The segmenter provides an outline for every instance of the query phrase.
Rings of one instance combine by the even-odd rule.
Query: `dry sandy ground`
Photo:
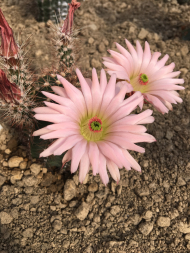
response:
[[[5,129],[0,136],[0,248],[0,253],[42,252],[53,253],[61,252],[84,253],[111,252],[123,253],[127,252],[144,253],[185,253],[190,252],[190,225],[189,221],[190,209],[190,93],[189,85],[190,49],[190,42],[181,39],[181,27],[189,26],[190,6],[178,4],[176,0],[165,1],[149,0],[87,0],[81,3],[81,8],[76,13],[75,25],[80,30],[79,36],[81,45],[81,57],[80,66],[85,70],[91,70],[93,66],[99,69],[103,68],[101,57],[108,55],[107,50],[115,47],[114,42],[116,41],[123,45],[125,37],[134,44],[137,38],[144,46],[144,41],[148,41],[152,51],[159,51],[170,56],[168,63],[174,61],[176,65],[176,70],[181,70],[181,77],[185,79],[185,90],[179,92],[184,101],[181,105],[174,105],[174,110],[163,116],[154,110],[155,122],[148,126],[148,132],[156,136],[157,142],[145,145],[146,153],[142,154],[132,153],[142,168],[142,173],[121,170],[121,180],[117,186],[111,178],[107,188],[102,184],[98,176],[94,177],[90,174],[85,183],[79,185],[77,175],[71,175],[67,170],[60,174],[59,169],[53,170],[48,170],[36,162],[29,160],[24,146],[19,143],[17,137],[12,129]],[[37,12],[34,1],[19,1],[1,1],[1,6],[7,19],[15,32],[23,31],[23,35],[33,33],[32,39],[33,45],[28,55],[34,58],[33,69],[45,67],[51,62],[48,50],[49,36],[48,24],[38,23],[35,19]],[[147,104],[146,108],[153,108]]]

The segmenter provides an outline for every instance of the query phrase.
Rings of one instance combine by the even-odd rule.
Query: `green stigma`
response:
[[[149,81],[147,75],[145,74],[140,74],[139,81],[141,85],[146,85],[148,82]]]
[[[96,121],[92,122],[90,125],[92,130],[95,131],[100,131],[102,127],[101,123]]]

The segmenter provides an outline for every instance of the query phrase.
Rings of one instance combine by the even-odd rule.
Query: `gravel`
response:
[[[69,201],[73,199],[76,195],[76,186],[73,180],[67,180],[64,187],[64,199],[67,201]]]
[[[0,212],[0,216],[1,224],[9,224],[13,221],[13,217],[9,214],[5,212],[1,211],[3,212]]]
[[[85,219],[87,216],[89,212],[89,205],[87,203],[83,202],[76,210],[75,213],[76,217],[80,220],[85,220]]]
[[[190,163],[189,159],[190,145],[190,92],[189,88],[190,72],[190,46],[189,41],[182,40],[180,33],[184,33],[180,28],[189,22],[190,5],[180,5],[175,1],[141,1],[87,0],[82,2],[80,10],[76,11],[75,20],[75,26],[79,32],[78,46],[80,50],[80,69],[89,73],[94,66],[98,68],[98,74],[102,66],[102,56],[108,56],[108,49],[115,49],[115,41],[126,47],[124,39],[126,38],[134,45],[137,38],[143,46],[147,40],[152,51],[159,51],[170,56],[168,64],[174,61],[176,65],[175,71],[181,70],[180,78],[185,78],[185,90],[179,92],[183,100],[182,104],[174,105],[173,110],[166,115],[162,115],[154,110],[155,122],[147,126],[148,132],[156,137],[157,142],[149,144],[139,144],[147,150],[144,154],[130,152],[142,168],[142,172],[121,170],[121,180],[118,185],[111,179],[106,187],[102,184],[99,176],[93,176],[91,170],[84,184],[80,184],[78,178],[78,172],[73,175],[67,170],[61,175],[58,168],[46,168],[37,160],[31,160],[26,151],[27,147],[21,146],[18,134],[11,129],[4,127],[0,134],[0,253],[33,253],[87,252],[98,253],[124,253],[129,252],[136,253],[171,252],[188,253],[190,249],[189,203],[190,195]],[[31,59],[35,57],[34,64],[38,67],[48,66],[51,62],[49,55],[49,34],[48,25],[43,22],[39,23],[34,19],[35,12],[34,1],[19,0],[15,6],[15,1],[2,1],[1,7],[16,34],[21,31],[25,34],[35,34],[30,41],[34,44],[29,53]],[[152,109],[151,105],[145,105],[145,109]],[[141,111],[137,108],[136,113]]]

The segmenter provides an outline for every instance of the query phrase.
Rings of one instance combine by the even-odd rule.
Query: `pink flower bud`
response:
[[[75,0],[72,0],[71,4],[69,4],[69,9],[66,19],[64,21],[63,28],[62,26],[61,32],[65,34],[66,35],[70,35],[72,31],[73,21],[74,11],[80,7],[80,3]]]
[[[12,30],[8,24],[0,8],[0,31],[1,41],[0,54],[4,57],[9,58],[14,57],[16,58],[18,51],[19,48],[18,47],[14,39]]]
[[[19,88],[17,87],[15,83],[11,83],[7,78],[5,73],[0,69],[0,99],[1,99],[8,103],[14,103],[16,101],[20,100],[21,96],[21,92]]]

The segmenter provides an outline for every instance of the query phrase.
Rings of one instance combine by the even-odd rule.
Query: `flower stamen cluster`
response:
[[[88,124],[90,131],[97,133],[102,131],[102,123],[101,119],[100,119],[96,116],[90,119]]]
[[[146,74],[142,74],[142,72],[139,76],[139,83],[142,85],[146,85],[148,82],[149,81],[147,75]]]

